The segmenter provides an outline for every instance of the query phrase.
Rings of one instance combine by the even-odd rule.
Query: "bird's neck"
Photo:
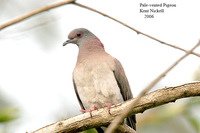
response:
[[[104,47],[100,40],[99,39],[95,37],[96,38],[91,38],[86,40],[80,47],[79,45],[79,49],[78,60],[81,61],[82,59],[86,59],[90,56],[95,55],[100,53],[105,52]]]

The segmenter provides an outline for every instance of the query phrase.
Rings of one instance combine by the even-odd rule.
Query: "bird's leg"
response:
[[[107,104],[109,105],[104,104],[104,107],[107,107],[109,113],[111,116],[110,110],[110,106],[111,108],[112,104]]]

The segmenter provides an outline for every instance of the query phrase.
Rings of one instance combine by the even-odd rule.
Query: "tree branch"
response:
[[[47,5],[43,6],[34,10],[23,15],[10,20],[0,25],[0,30],[1,30],[9,26],[17,23],[32,16],[48,10],[56,7],[60,7],[59,6],[71,3],[72,3],[76,0],[65,0],[57,2]]]
[[[130,29],[134,31],[138,34],[141,34],[145,36],[161,43],[162,44],[168,45],[169,46],[183,51],[187,53],[188,51],[184,49],[174,45],[167,43],[156,38],[144,33],[139,31],[123,22],[120,21],[108,15],[97,10],[87,6],[83,5],[79,3],[75,2],[76,3],[72,3],[78,6],[82,7],[97,13],[109,18],[121,24]],[[193,54],[199,57],[200,57],[200,54],[193,52],[190,53]]]
[[[33,132],[34,133],[63,133],[78,132],[97,127],[102,126],[108,126],[110,122],[118,116],[128,108],[135,99],[132,99],[116,106],[112,106],[110,110],[111,116],[108,112],[107,108],[103,108],[98,110],[92,111],[92,117],[90,117],[90,113],[86,113],[72,117],[71,118],[59,121],[41,128]],[[174,102],[178,99],[189,97],[198,96],[200,96],[200,82],[193,82],[195,83],[190,83],[181,85],[179,86],[171,87],[160,89],[142,96],[139,102],[131,108],[131,112],[128,114],[131,115],[144,112],[145,110],[153,108],[170,102]]]
[[[113,20],[136,32],[137,34],[141,34],[145,36],[161,43],[162,44],[164,44],[177,49],[181,50],[185,52],[189,52],[188,51],[184,49],[174,45],[167,43],[156,38],[144,33],[139,31],[124,23],[106,14],[94,9],[81,4],[75,2],[75,0],[65,0],[57,2],[47,5],[43,6],[30,12],[23,15],[10,20],[2,24],[0,24],[0,30],[1,30],[7,27],[17,23],[30,17],[40,13],[51,9],[56,7],[60,7],[59,6],[71,3],[73,3],[78,6],[82,7],[95,12],[100,14]],[[200,54],[194,52],[190,53],[193,54],[199,57],[200,57]]]
[[[162,73],[155,79],[145,88],[142,91],[135,99],[136,100],[131,103],[131,104],[120,116],[116,117],[116,120],[115,118],[111,124],[110,124],[105,133],[109,133],[114,132],[117,128],[117,127],[124,119],[125,118],[128,116],[131,111],[131,107],[135,105],[145,93],[146,93],[158,82],[171,70],[181,61],[190,54],[191,54],[192,51],[197,48],[200,44],[200,39],[197,44],[189,51],[175,62],[166,70]]]

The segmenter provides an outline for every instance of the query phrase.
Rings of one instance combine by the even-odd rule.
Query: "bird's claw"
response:
[[[112,104],[107,104],[109,105],[104,104],[104,107],[107,107],[109,115],[110,114],[111,116],[110,110],[110,106],[111,108]]]
[[[92,117],[92,113],[90,113],[94,110],[98,110],[98,109],[95,104],[93,109],[84,110],[84,109],[79,110],[83,113],[85,113],[89,112],[91,117]]]

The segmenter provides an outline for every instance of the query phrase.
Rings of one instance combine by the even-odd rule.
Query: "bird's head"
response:
[[[88,30],[84,28],[78,28],[73,30],[69,33],[68,38],[70,40],[65,41],[63,44],[63,46],[67,45],[68,43],[72,43],[78,45],[76,46],[81,46],[88,38],[95,37],[95,35]]]

